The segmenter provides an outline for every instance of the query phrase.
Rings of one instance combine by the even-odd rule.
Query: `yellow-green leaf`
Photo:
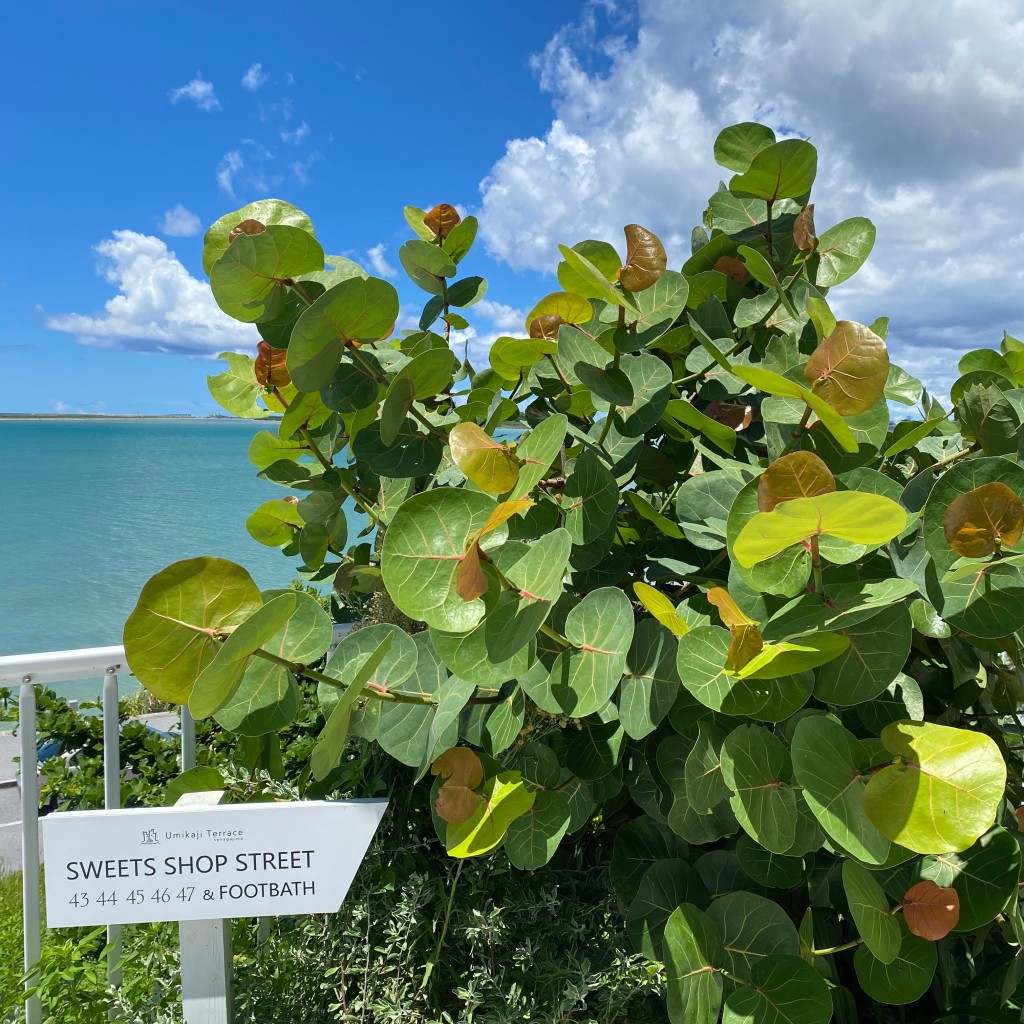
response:
[[[668,629],[676,636],[681,636],[689,631],[689,626],[677,613],[674,606],[668,597],[650,585],[640,582],[634,582],[633,587],[637,598],[644,607],[653,615],[655,619]]]
[[[508,771],[499,774],[485,781],[480,791],[481,800],[476,810],[466,821],[456,824],[449,824],[446,831],[446,849],[449,855],[456,858],[465,858],[483,855],[496,847],[502,842],[511,822],[532,808],[536,793],[527,790],[518,771]]]
[[[519,461],[506,445],[496,441],[475,423],[467,422],[456,425],[449,434],[449,442],[453,460],[470,481],[487,493],[498,495],[510,491],[518,481]]]

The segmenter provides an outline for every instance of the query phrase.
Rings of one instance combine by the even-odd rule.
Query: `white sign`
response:
[[[42,819],[47,926],[52,927],[335,912],[339,909],[387,806],[387,799],[332,802],[271,803],[56,813]]]

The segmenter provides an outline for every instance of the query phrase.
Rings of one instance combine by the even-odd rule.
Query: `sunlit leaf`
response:
[[[423,217],[423,223],[426,228],[435,235],[443,239],[447,238],[453,229],[461,223],[461,216],[454,207],[446,203],[442,203],[435,206],[425,213]]]
[[[771,464],[759,477],[757,491],[758,507],[761,512],[770,512],[780,503],[799,498],[812,497],[835,491],[836,487],[834,476],[822,460],[812,452],[798,451],[783,456]]]
[[[441,776],[444,780],[436,800],[436,811],[445,822],[456,824],[467,821],[476,809],[480,798],[476,790],[483,779],[483,769],[479,756],[468,747],[456,747],[447,751],[433,761],[430,771],[432,775]]]
[[[956,553],[966,558],[981,558],[991,555],[1005,546],[1015,546],[1024,534],[1024,506],[1019,495],[999,481],[992,481],[956,497],[947,508],[942,522],[946,540]]]
[[[625,226],[626,248],[625,262],[619,271],[618,279],[622,286],[631,292],[639,292],[652,286],[665,272],[667,264],[666,252],[659,238],[652,232],[636,223]]]
[[[842,416],[852,416],[870,409],[883,396],[889,372],[889,358],[885,342],[866,327],[850,321],[839,321],[834,331],[822,342],[811,356],[805,368],[804,376],[811,383],[814,393],[822,398]]]
[[[955,889],[938,887],[932,880],[924,880],[911,887],[903,897],[902,904],[905,919],[910,932],[929,941],[937,941],[945,937],[958,924],[960,909],[959,895]]]
[[[496,441],[475,423],[465,422],[454,427],[448,436],[453,460],[466,477],[487,493],[496,495],[511,491],[515,487],[519,472],[518,460],[505,444]]]

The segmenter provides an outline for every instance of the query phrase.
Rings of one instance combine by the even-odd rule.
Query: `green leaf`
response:
[[[685,859],[690,851],[687,844],[663,825],[647,815],[626,822],[616,831],[610,867],[611,884],[621,903],[627,907],[636,896],[644,873],[652,864],[668,859]]]
[[[828,1024],[832,1016],[832,1001],[825,981],[814,968],[798,956],[771,955],[758,962],[752,972],[750,986],[736,987],[726,998],[722,1020],[723,1024]]]
[[[558,316],[566,324],[585,323],[591,319],[593,314],[589,300],[583,295],[567,292],[554,292],[546,296],[537,303],[526,316],[525,329],[529,334],[534,320],[541,316]]]
[[[901,943],[896,957],[887,964],[876,958],[866,945],[859,946],[854,957],[854,966],[858,980],[867,995],[871,998],[890,1005],[903,1005],[915,1002],[928,991],[937,966],[936,944],[911,934],[901,919],[899,926],[901,933]]]
[[[721,938],[708,916],[691,904],[685,903],[671,912],[665,927],[663,946],[664,950],[668,1016],[672,1024],[717,1024],[722,1000],[723,980],[716,966],[722,943]]]
[[[570,819],[568,802],[560,793],[542,791],[536,794],[533,806],[529,811],[512,821],[505,838],[505,849],[512,864],[519,869],[532,870],[542,867],[551,860],[568,828]]]
[[[899,760],[872,777],[865,792],[864,806],[873,824],[888,838],[918,853],[935,854],[966,850],[992,826],[1003,798],[1006,782],[1006,766],[995,741],[980,733],[921,722],[906,721],[887,726],[880,735],[884,746]]]
[[[798,887],[805,879],[807,872],[804,858],[800,856],[781,855],[769,851],[745,833],[737,839],[736,855],[743,872],[753,880],[766,888],[790,891]],[[814,836],[817,841],[816,849],[820,849],[823,841],[822,835],[809,811],[805,811],[816,829]],[[798,816],[802,805],[798,802]],[[798,819],[798,826],[802,819],[801,815]]]
[[[246,418],[264,418],[271,413],[258,403],[263,390],[255,376],[255,362],[253,358],[234,352],[222,352],[217,357],[228,362],[228,369],[219,374],[207,376],[207,384],[211,395],[220,406],[235,416]]]
[[[590,592],[567,616],[564,635],[575,647],[559,654],[551,669],[548,683],[554,704],[565,714],[581,717],[600,710],[607,704],[623,674],[634,631],[634,617],[629,600],[620,589],[608,587]]]
[[[449,855],[456,858],[479,856],[492,850],[502,842],[512,821],[532,809],[537,794],[526,789],[519,772],[507,771],[486,779],[480,791],[481,801],[476,811],[467,821],[459,824],[448,824],[446,832],[446,850]]]
[[[208,717],[223,707],[233,696],[242,678],[248,661],[252,654],[283,629],[294,611],[297,603],[297,593],[289,591],[271,599],[234,628],[221,645],[214,658],[199,674],[188,700],[189,712],[198,720]]]
[[[631,437],[639,437],[650,431],[662,415],[669,397],[672,375],[668,366],[660,359],[647,353],[643,353],[638,356],[624,356],[620,362],[620,368],[628,380],[632,389],[632,399],[615,410],[615,419],[622,434]]]
[[[218,219],[205,233],[202,256],[203,270],[209,276],[215,264],[224,254],[232,243],[232,233],[244,220],[256,221],[265,226],[287,225],[301,229],[314,236],[313,224],[306,214],[289,203],[276,199],[265,199],[249,204]]]
[[[667,714],[678,693],[680,684],[676,669],[676,643],[671,633],[653,619],[643,618],[636,625],[617,699],[620,720],[627,735],[634,739],[641,739],[653,732]]]
[[[372,471],[381,477],[406,478],[428,475],[436,470],[442,461],[443,447],[441,440],[433,433],[422,433],[413,419],[409,418],[399,425],[393,441],[389,444],[384,441],[381,421],[373,422],[361,429],[352,445],[352,451],[358,460],[365,461]]]
[[[849,541],[876,546],[891,540],[906,528],[907,513],[898,503],[884,496],[854,491],[838,491],[805,498],[794,499],[781,504],[772,511],[755,515],[741,530],[733,546],[733,553],[742,566],[750,567],[810,538],[825,535]]]
[[[766,643],[762,650],[741,668],[737,673],[741,678],[773,680],[802,673],[832,662],[850,648],[848,636],[832,633],[818,633],[792,641],[784,641],[777,643]]]
[[[732,892],[714,901],[708,911],[708,917],[722,938],[722,968],[741,980],[752,980],[756,974],[758,964],[768,956],[799,956],[799,938],[795,927],[783,909],[772,901],[748,892]]]
[[[332,287],[308,307],[297,320],[288,346],[287,367],[293,382],[300,391],[317,391],[331,384],[348,347],[356,343],[373,342],[385,337],[393,328],[399,312],[398,291],[388,282],[374,278],[350,278]]]
[[[859,705],[875,699],[896,679],[906,663],[912,643],[912,624],[907,606],[899,602],[864,620],[845,627],[842,632],[849,642],[847,649],[836,659],[824,665],[818,671],[814,694],[824,704]]]
[[[276,434],[262,429],[254,435],[248,450],[249,459],[258,470],[262,470],[283,459],[295,461],[306,454],[306,450],[301,442],[294,442],[282,439]]]
[[[573,245],[572,250],[585,258],[604,278],[604,285],[596,284],[590,276],[575,269],[566,261],[558,263],[557,274],[559,283],[565,292],[573,292],[590,298],[605,299],[608,285],[616,281],[618,272],[622,264],[618,253],[610,243],[592,240],[587,240]]]
[[[923,421],[895,439],[883,453],[883,457],[887,459],[917,445],[922,440],[937,430],[946,417],[941,415]]]
[[[576,459],[563,490],[562,510],[565,514],[565,525],[574,544],[583,545],[596,541],[603,537],[614,517],[619,501],[619,490],[616,481],[595,451],[588,449]]]
[[[878,961],[884,964],[893,963],[900,949],[901,937],[899,923],[892,913],[887,899],[879,883],[871,873],[853,860],[844,860],[842,867],[842,878],[848,904],[855,923],[864,943]]]
[[[732,637],[728,631],[717,626],[705,625],[692,629],[679,639],[677,663],[677,670],[684,687],[705,706],[728,715],[755,716],[768,701],[770,685],[763,681],[743,679],[727,670],[725,664]]]
[[[376,645],[357,667],[352,667],[347,687],[340,695],[329,716],[310,756],[311,773],[316,781],[324,781],[339,762],[347,742],[352,709],[362,693],[364,687],[372,678],[391,651],[393,635],[389,632],[384,634]]]
[[[252,323],[273,315],[276,303],[282,302],[285,283],[306,273],[322,269],[324,264],[323,249],[312,235],[301,228],[285,225],[272,225],[257,235],[238,235],[210,271],[211,288],[217,304],[225,313],[242,322]]]
[[[932,880],[940,887],[956,889],[960,900],[960,916],[956,931],[967,932],[976,931],[1000,914],[1011,900],[1016,898],[1021,871],[1021,847],[1017,840],[1005,829],[997,827],[991,830],[964,852],[922,857],[918,870],[919,878]]]
[[[646,347],[651,345],[664,335],[684,312],[689,294],[689,283],[683,275],[675,271],[666,270],[653,285],[638,293],[635,298],[640,314],[630,327],[635,334],[634,345]]]
[[[689,401],[672,399],[666,403],[665,414],[675,420],[697,431],[730,455],[734,453],[736,445],[736,434],[733,429],[707,416],[698,410]]]
[[[384,640],[390,637],[390,644],[385,649],[380,662],[374,663],[364,682],[379,692],[401,691],[402,685],[416,673],[419,659],[418,648],[413,638],[398,627],[388,622],[368,626],[347,634],[332,654],[327,663],[325,673],[339,683],[336,687],[323,682],[318,685],[317,694],[324,715],[329,717],[344,692],[351,688],[353,681],[375,654]]]
[[[820,288],[833,287],[846,281],[858,271],[867,259],[874,245],[876,230],[872,222],[866,218],[854,217],[840,222],[823,233],[819,238],[817,250],[819,260],[814,283]]]
[[[634,400],[633,387],[628,377],[619,368],[612,366],[601,368],[583,363],[577,363],[574,369],[582,384],[587,387],[596,398],[617,406],[629,406]]]
[[[477,218],[468,215],[454,227],[449,230],[447,235],[443,241],[442,248],[450,256],[454,263],[458,264],[469,253],[477,234],[479,225]]]
[[[488,357],[493,370],[506,381],[515,382],[527,369],[540,361],[546,355],[554,354],[557,350],[557,341],[541,338],[531,338],[523,339],[511,337],[499,337],[491,346]]]
[[[486,295],[488,288],[488,283],[484,278],[476,276],[461,279],[450,286],[448,293],[448,300],[450,305],[459,308],[467,308],[479,301]]]
[[[725,783],[734,794],[730,804],[742,827],[759,843],[772,852],[783,853],[793,845],[797,818],[796,795],[787,781],[791,774],[790,756],[784,745],[764,727],[744,724],[731,732],[722,746],[721,755],[722,775]]]
[[[187,704],[198,676],[215,658],[220,646],[211,634],[239,625],[263,606],[259,589],[242,567],[220,558],[202,557],[176,562],[150,579],[143,588],[136,606],[125,624],[124,643],[129,667],[145,688],[161,699],[180,704]]]
[[[816,715],[802,718],[793,733],[791,753],[795,779],[804,789],[804,799],[825,831],[844,850],[866,864],[880,865],[885,863],[891,852],[891,844],[871,822],[864,807],[864,792],[866,780],[862,772],[871,765],[870,754],[856,738],[829,716]]]
[[[281,547],[292,542],[305,522],[295,504],[281,499],[274,499],[259,506],[247,519],[245,524],[248,532],[256,541],[270,547]]]
[[[707,907],[708,899],[700,878],[685,860],[664,859],[654,862],[643,875],[636,895],[626,912],[626,930],[635,948],[650,960],[660,963],[664,961],[663,942],[667,922],[674,910],[683,904],[693,904],[702,907]]]
[[[588,294],[623,307],[637,315],[641,315],[639,310],[623,291],[613,286],[601,271],[585,256],[575,250],[559,244],[559,250],[565,262],[583,282]]]
[[[568,418],[560,413],[544,418],[519,444],[516,453],[520,463],[519,476],[514,490],[508,497],[521,498],[528,497],[540,481],[548,476],[550,468],[558,456],[563,443],[568,425]]]
[[[449,435],[449,442],[453,460],[462,472],[478,487],[490,494],[499,495],[510,491],[516,486],[519,472],[519,461],[506,444],[496,441],[475,423],[465,422],[454,426]]]
[[[475,627],[485,613],[482,599],[465,602],[456,593],[456,575],[471,536],[485,525],[494,507],[494,502],[483,494],[461,489],[437,488],[411,497],[400,506],[386,532],[382,550],[381,572],[384,584],[395,603],[406,615],[446,632],[467,632]],[[481,544],[485,549],[504,541],[508,529],[502,525],[482,539]]]
[[[729,191],[770,201],[788,198],[795,199],[807,193],[813,184],[817,168],[817,152],[810,143],[797,139],[789,139],[766,146],[755,154],[748,169],[732,178],[729,184]]]
[[[191,793],[219,791],[225,789],[225,781],[218,769],[208,766],[198,766],[182,773],[168,783],[163,792],[163,806],[174,806],[182,795]]]
[[[419,239],[405,242],[399,250],[399,259],[408,276],[421,288],[433,295],[443,296],[446,285],[446,278],[454,277],[456,273],[456,264],[443,248],[427,240]]]
[[[863,325],[850,321],[837,321],[836,328],[813,352],[804,369],[804,375],[816,395],[842,416],[850,417],[866,412],[882,400],[888,378],[890,366],[887,348],[884,341]]]
[[[859,446],[849,426],[829,404],[809,389],[775,372],[752,366],[735,366],[729,371],[752,386],[768,394],[783,397],[800,399],[812,408],[822,423],[846,452],[855,453],[859,450]]]
[[[723,777],[721,748],[728,733],[713,722],[699,724],[697,738],[692,749],[686,758],[684,775],[686,799],[696,812],[707,813],[722,801],[730,796],[730,790]]]
[[[724,128],[717,137],[714,146],[714,156],[717,163],[730,170],[741,173],[747,171],[755,157],[761,152],[776,142],[775,133],[765,125],[753,122],[743,122]]]
[[[453,375],[458,365],[458,360],[449,348],[438,348],[425,351],[416,356],[396,373],[392,381],[392,388],[397,380],[408,380],[412,386],[413,398],[418,401],[437,395],[452,383]]]

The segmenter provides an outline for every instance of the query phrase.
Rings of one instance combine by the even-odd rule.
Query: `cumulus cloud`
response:
[[[213,84],[203,79],[201,73],[197,73],[196,77],[185,85],[171,91],[168,96],[173,104],[182,99],[188,99],[194,102],[199,109],[208,112],[221,109],[221,105],[216,96]]]
[[[1019,331],[1024,303],[1024,275],[1017,269],[1024,204],[1024,66],[1018,58],[1024,39],[1024,19],[1014,0],[996,0],[983,7],[960,0],[896,0],[884,5],[836,5],[804,0],[766,7],[729,0],[711,6],[696,0],[638,0],[629,25],[607,23],[608,4],[591,4],[580,22],[560,30],[533,62],[540,87],[552,97],[554,119],[541,135],[511,140],[482,184],[481,227],[489,252],[513,267],[551,272],[558,259],[556,245],[594,236],[622,244],[622,223],[637,220],[661,234],[676,263],[687,255],[689,232],[724,172],[712,159],[713,140],[723,126],[743,120],[763,120],[783,135],[808,135],[820,150],[816,217],[820,230],[849,215],[869,215],[878,227],[878,244],[866,269],[834,295],[838,313],[866,321],[890,314],[893,355],[926,375],[938,390],[953,374],[957,352],[998,341],[1002,327]]]
[[[68,313],[45,318],[47,328],[73,335],[82,344],[109,348],[194,355],[214,355],[226,349],[251,351],[258,339],[254,328],[229,318],[216,305],[207,284],[192,277],[162,239],[128,230],[120,230],[96,246],[99,274],[119,291],[98,314]]]
[[[242,77],[241,81],[242,87],[249,91],[256,91],[268,81],[268,77],[263,70],[262,64],[257,62],[251,65]]]
[[[397,270],[385,259],[386,244],[380,243],[367,250],[366,254],[374,273],[385,278],[393,278],[397,276]]]
[[[198,234],[202,226],[199,216],[179,203],[165,213],[160,226],[160,230],[163,234],[176,237],[189,237]]]

